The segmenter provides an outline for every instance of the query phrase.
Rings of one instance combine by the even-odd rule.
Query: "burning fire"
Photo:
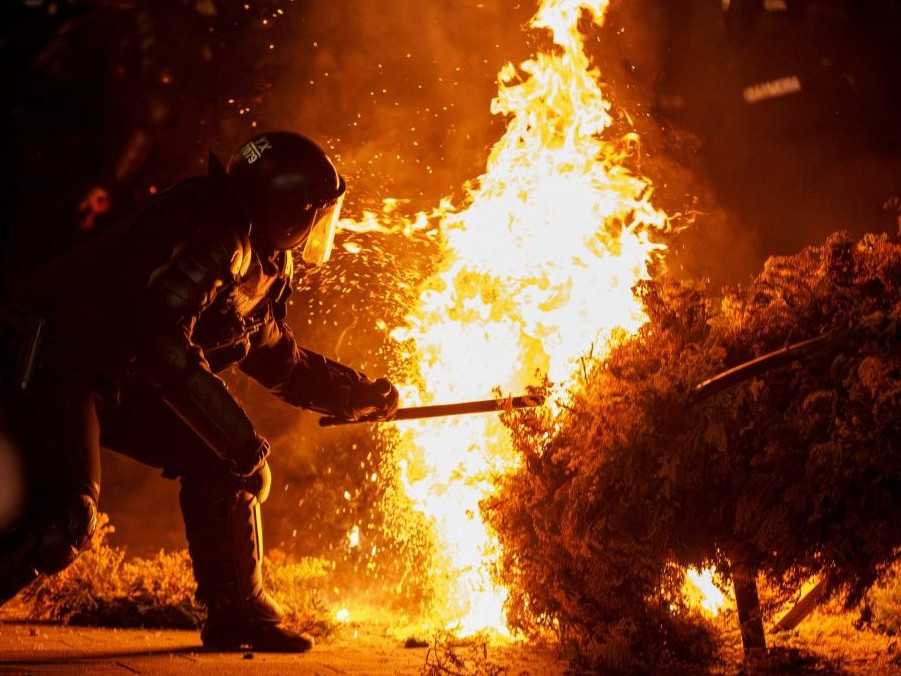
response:
[[[689,567],[686,572],[686,581],[683,591],[686,600],[692,605],[699,608],[708,615],[715,616],[726,606],[729,601],[714,581],[714,569],[707,569],[700,571]]]
[[[491,151],[484,174],[471,184],[465,206],[457,210],[445,203],[433,212],[443,237],[443,261],[423,288],[417,306],[392,336],[401,346],[415,346],[412,362],[419,368],[400,387],[404,406],[484,398],[498,387],[511,394],[549,378],[557,389],[554,406],[562,402],[577,359],[590,350],[601,354],[615,329],[633,332],[646,320],[631,288],[649,275],[649,266],[664,248],[652,236],[667,228],[667,216],[651,204],[651,185],[624,166],[629,139],[605,140],[603,136],[612,123],[611,106],[585,51],[578,20],[587,12],[596,23],[603,23],[609,0],[545,0],[529,25],[550,31],[554,46],[517,66],[508,63],[499,74],[499,89],[490,111],[508,118],[507,130]],[[400,479],[409,499],[433,526],[437,553],[432,575],[439,593],[440,622],[463,635],[486,629],[507,633],[503,607],[507,591],[494,583],[490,574],[499,544],[481,519],[479,503],[494,490],[496,475],[516,468],[517,460],[504,429],[494,415],[400,424]],[[366,220],[341,225],[358,232],[375,226]],[[421,226],[425,216],[405,224],[406,231]]]

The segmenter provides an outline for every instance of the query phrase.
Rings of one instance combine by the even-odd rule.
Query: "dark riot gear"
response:
[[[302,257],[306,263],[315,265],[325,263],[330,255],[346,187],[343,179],[326,153],[315,143],[302,135],[284,132],[260,134],[245,143],[229,162],[227,171],[241,195],[253,228],[258,235],[276,249],[302,248]]]
[[[201,638],[211,647],[304,651],[311,642],[281,627],[277,608],[263,591],[260,504],[269,492],[268,445],[217,373],[233,364],[291,405],[342,417],[389,417],[397,407],[397,390],[385,379],[376,380],[297,345],[286,319],[293,269],[290,246],[305,246],[324,223],[333,229],[345,184],[323,152],[303,137],[273,133],[256,138],[258,157],[252,162],[246,145],[226,174],[214,159],[208,176],[189,179],[158,195],[145,208],[36,272],[10,295],[6,315],[40,318],[46,327],[27,391],[4,391],[2,403],[18,426],[11,434],[22,448],[33,486],[26,521],[0,537],[0,604],[39,571],[65,566],[89,536],[99,487],[99,445],[131,456],[181,480],[181,504],[200,599],[210,611]],[[293,168],[282,153],[290,142],[303,149]],[[261,201],[271,187],[285,199],[266,209]],[[64,471],[48,476],[45,467],[62,456]],[[274,216],[299,215],[290,224]],[[46,552],[63,555],[42,564]]]

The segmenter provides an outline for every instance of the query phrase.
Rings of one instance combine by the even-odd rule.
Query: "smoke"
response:
[[[253,67],[257,74],[253,89],[235,98],[234,108],[248,110],[238,119],[232,119],[225,144],[239,142],[243,136],[268,128],[287,128],[305,133],[327,144],[349,182],[348,209],[389,196],[412,199],[415,207],[431,206],[441,196],[459,191],[462,181],[478,174],[488,149],[502,129],[503,122],[488,114],[489,103],[496,91],[496,74],[502,64],[529,53],[521,28],[533,9],[530,3],[437,2],[427,3],[403,0],[387,3],[362,3],[340,0],[300,6],[283,2],[284,12],[263,16],[253,25],[262,31],[260,40],[272,46]]]
[[[889,23],[828,7],[820,13],[814,1],[800,23],[778,14],[758,23],[756,33],[739,38],[729,32],[719,3],[697,0],[681,3],[634,0],[614,4],[606,29],[597,36],[595,56],[619,110],[629,114],[622,127],[636,129],[641,134],[640,169],[655,182],[657,204],[675,217],[680,233],[671,243],[670,271],[683,278],[709,278],[715,286],[748,281],[770,255],[789,255],[839,229],[856,235],[876,231],[892,231],[898,228],[898,195],[901,190],[901,153],[891,96],[897,91],[898,67],[892,53]],[[804,86],[798,95],[751,105],[741,96],[745,88],[769,77],[797,76]]]
[[[587,43],[606,89],[613,102],[617,124],[611,133],[637,132],[639,141],[632,159],[633,170],[651,180],[654,187],[654,203],[670,215],[674,233],[667,243],[670,248],[666,261],[667,270],[679,278],[708,278],[717,283],[748,278],[758,266],[758,243],[754,231],[743,226],[718,199],[701,156],[702,140],[688,129],[675,123],[661,109],[661,100],[666,97],[666,82],[670,72],[683,58],[674,52],[673,32],[689,28],[698,13],[716,14],[720,9],[713,4],[697,9],[702,3],[681,3],[678,8],[651,0],[632,0],[613,3],[605,26],[601,29],[585,26],[596,33],[596,39]],[[694,35],[697,42],[705,42],[711,54],[719,47],[713,35]],[[703,79],[703,69],[698,69],[695,88],[702,89],[708,85]]]

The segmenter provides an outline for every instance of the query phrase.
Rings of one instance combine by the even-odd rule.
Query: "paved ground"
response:
[[[371,636],[359,637],[360,632],[347,628],[332,640],[323,643],[306,655],[219,653],[201,653],[198,633],[185,631],[127,630],[86,628],[8,621],[0,623],[0,674],[64,673],[69,674],[221,674],[240,673],[277,674],[421,674],[426,663],[427,648],[406,649],[395,639]],[[489,653],[490,662],[507,667],[509,676],[563,674],[563,666],[546,655],[520,647],[492,649]]]

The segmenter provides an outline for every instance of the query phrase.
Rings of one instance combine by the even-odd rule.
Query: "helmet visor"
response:
[[[321,265],[329,260],[334,244],[334,240],[344,198],[342,193],[332,204],[316,209],[313,219],[313,223],[302,252],[302,258],[308,265]]]

